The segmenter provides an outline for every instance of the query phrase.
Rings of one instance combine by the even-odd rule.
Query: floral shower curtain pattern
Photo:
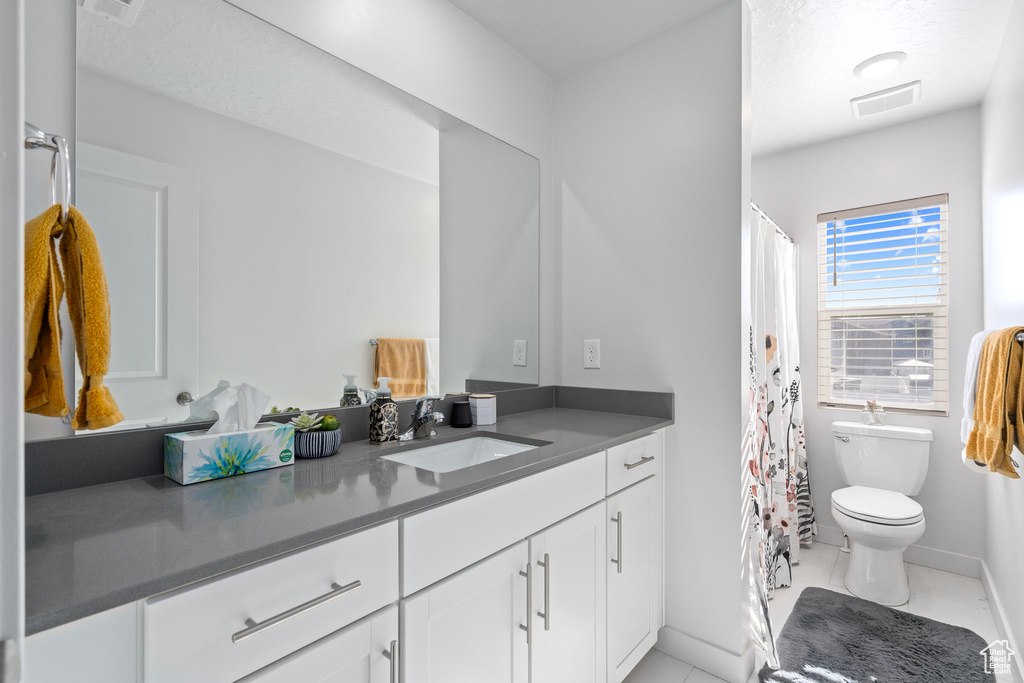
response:
[[[752,213],[751,250],[751,320],[749,358],[749,413],[744,445],[748,458],[751,517],[750,532],[753,627],[757,638],[769,652],[769,662],[774,658],[774,645],[766,601],[775,588],[792,585],[792,566],[799,562],[800,543],[809,543],[816,529],[808,479],[802,404],[797,321],[797,247],[778,232],[765,216],[755,208]]]

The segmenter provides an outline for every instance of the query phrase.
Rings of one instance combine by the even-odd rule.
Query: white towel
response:
[[[440,396],[440,379],[439,364],[440,360],[439,351],[439,338],[425,338],[426,360],[426,395],[431,396]]]
[[[966,444],[974,425],[974,415],[981,351],[985,339],[993,330],[985,330],[974,335],[969,346],[966,363],[963,402],[964,413],[961,425],[961,437],[962,443]]]

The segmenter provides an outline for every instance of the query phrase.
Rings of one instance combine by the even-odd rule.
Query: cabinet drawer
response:
[[[407,596],[513,544],[595,503],[604,498],[605,454],[601,452],[431,509],[402,519],[402,595]]]
[[[398,596],[398,524],[391,522],[195,586],[144,602],[145,679],[148,683],[196,681],[212,682],[234,681],[289,654],[395,601]]]
[[[392,651],[391,643],[395,642],[394,657],[399,658],[397,646],[398,632],[398,607],[392,606],[328,636],[277,662],[242,679],[237,683],[287,683],[306,682],[397,683],[397,676],[392,676],[393,669],[397,674],[397,661],[394,668],[387,654]]]
[[[610,495],[647,477],[661,472],[663,468],[663,435],[660,431],[638,439],[610,448],[607,452],[607,495]]]

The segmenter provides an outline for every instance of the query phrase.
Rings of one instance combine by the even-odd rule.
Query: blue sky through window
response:
[[[826,223],[826,264],[828,268],[826,308],[890,305],[910,305],[937,302],[943,266],[940,243],[942,239],[940,207],[931,207]],[[834,266],[837,270],[838,287],[833,287],[831,274]]]

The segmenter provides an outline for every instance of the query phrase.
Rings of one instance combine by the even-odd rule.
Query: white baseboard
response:
[[[747,683],[753,673],[754,659],[753,647],[750,643],[741,655],[724,650],[718,646],[667,626],[660,629],[655,649],[731,683]]]
[[[832,527],[823,525],[819,523],[817,525],[817,533],[812,537],[814,542],[819,542],[840,547],[844,546],[843,539],[843,532],[837,527]]]
[[[918,545],[911,545],[904,552],[904,560],[909,563],[978,579],[982,578],[982,559],[948,551],[936,549]],[[813,540],[831,545],[843,546],[843,535],[841,529],[819,524]]]
[[[1017,653],[1021,652],[1017,646],[1017,642],[1005,618],[1004,606],[997,591],[986,563],[983,559],[981,562],[982,572],[981,580],[1000,638],[1005,639],[1009,642],[1010,649]],[[1022,666],[1024,662],[1024,656],[1018,654],[1013,660],[1015,664],[1013,671],[1015,683],[1024,683],[1024,670]]]

